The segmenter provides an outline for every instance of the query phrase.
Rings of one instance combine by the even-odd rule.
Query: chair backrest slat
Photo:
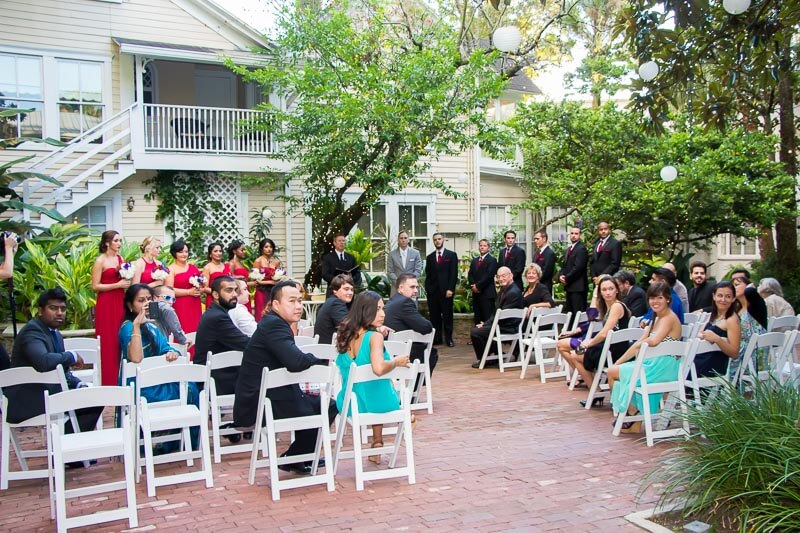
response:
[[[144,369],[140,366],[137,370],[137,383],[141,388],[168,383],[179,382],[199,382],[204,383],[206,380],[206,369],[204,366],[191,364],[181,364],[176,362],[149,369]]]
[[[302,351],[305,353],[311,354],[320,359],[335,360],[339,354],[335,346],[331,344],[311,344],[303,346]]]
[[[394,356],[410,355],[411,345],[411,341],[399,342],[401,341],[384,341],[384,347],[390,356],[396,357]]]
[[[314,365],[301,372],[291,372],[286,369],[278,369],[270,371],[266,378],[266,389],[267,389],[302,383],[317,383],[324,384],[332,382],[332,378],[333,366]]]
[[[241,366],[243,356],[243,352],[241,351],[232,350],[213,354],[209,350],[207,360],[207,366],[209,366],[211,370],[215,370],[230,367]]]

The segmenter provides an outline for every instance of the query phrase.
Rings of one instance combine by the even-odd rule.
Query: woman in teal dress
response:
[[[644,410],[644,401],[638,393],[632,398],[628,397],[631,380],[636,363],[635,359],[642,344],[653,347],[664,341],[680,341],[682,333],[680,320],[670,307],[671,301],[671,287],[665,282],[659,281],[651,284],[647,292],[648,302],[655,315],[652,325],[645,329],[644,335],[628,349],[607,372],[610,387],[612,388],[611,401],[617,411],[627,407],[627,413],[632,416]],[[643,364],[643,370],[648,384],[674,381],[678,379],[680,359],[666,355],[646,360]],[[658,412],[662,393],[648,394],[647,407],[652,414]],[[625,423],[623,429],[627,432],[638,432],[642,422]]]
[[[383,376],[399,366],[409,366],[409,354],[391,358],[385,349],[383,335],[375,331],[383,325],[385,316],[383,300],[380,295],[372,291],[365,291],[355,299],[346,317],[339,326],[337,337],[337,348],[339,352],[336,362],[341,374],[343,385],[348,383],[350,366],[353,361],[359,366],[370,364],[375,375]],[[355,384],[353,388],[360,413],[383,413],[399,409],[400,403],[397,392],[390,379],[382,379]],[[373,439],[372,448],[382,447],[382,425],[372,425]],[[336,400],[338,411],[343,412],[345,391],[343,387]],[[380,464],[380,456],[369,456],[369,461]]]

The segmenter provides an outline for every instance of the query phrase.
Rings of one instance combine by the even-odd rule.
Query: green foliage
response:
[[[263,210],[253,210],[250,219],[250,224],[249,235],[250,239],[253,244],[253,248],[257,249],[261,240],[268,237],[272,229],[272,218],[264,216]]]
[[[373,243],[371,239],[366,236],[362,230],[358,228],[349,235],[345,247],[345,251],[353,256],[357,265],[363,270],[377,254],[373,249]]]
[[[372,276],[365,272],[363,274],[366,281],[366,290],[370,290],[378,293],[384,298],[389,298],[391,295],[391,283],[387,276],[383,274],[379,274]]]
[[[709,513],[712,517],[738,516],[740,530],[760,532],[800,530],[800,412],[800,391],[790,385],[780,386],[776,383],[759,383],[751,399],[746,398],[730,385],[722,389],[722,393],[702,407],[689,406],[688,417],[694,436],[687,440],[678,440],[667,456],[647,478],[645,488],[658,484],[660,507],[685,499],[684,516]]]
[[[770,226],[779,218],[793,213],[785,207],[792,195],[793,181],[772,158],[776,139],[760,133],[734,129],[727,133],[687,129],[659,136],[645,133],[636,114],[616,109],[611,103],[595,109],[582,107],[577,103],[532,103],[520,107],[513,124],[519,134],[524,155],[523,183],[531,198],[522,206],[539,212],[553,205],[567,208],[560,218],[580,216],[586,228],[603,219],[626,235],[626,252],[672,255],[687,243],[704,244],[717,235],[728,233],[748,237],[754,236],[758,225]],[[678,179],[665,183],[658,174],[664,165],[674,165],[678,171]]]

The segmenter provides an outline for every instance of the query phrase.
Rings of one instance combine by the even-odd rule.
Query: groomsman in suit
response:
[[[334,276],[338,274],[347,274],[351,276],[355,287],[361,286],[361,274],[360,269],[356,263],[355,258],[350,254],[344,251],[345,245],[345,237],[344,233],[337,233],[334,237],[334,250],[324,256],[322,263],[322,277],[328,284],[326,295],[330,296],[332,292],[330,284]]]
[[[522,294],[513,281],[513,275],[508,267],[499,267],[497,271],[497,277],[500,287],[500,291],[497,301],[497,309],[522,309],[524,305]],[[479,368],[480,360],[486,347],[494,318],[494,313],[488,321],[477,324],[471,331],[471,340],[477,361],[471,366],[474,368]],[[498,324],[502,333],[513,333],[519,325],[520,319],[505,319]],[[491,347],[489,353],[493,353]]]
[[[480,255],[472,259],[468,272],[468,281],[473,294],[474,323],[476,324],[487,321],[494,314],[496,293],[494,278],[498,267],[497,262],[489,253],[489,240],[481,239],[478,245]]]
[[[613,275],[619,270],[622,256],[622,249],[621,245],[611,234],[611,230],[610,225],[606,222],[600,222],[597,227],[598,238],[593,244],[590,269],[593,282],[596,286],[599,276],[604,275]]]
[[[67,307],[66,295],[59,286],[42,292],[38,299],[38,315],[22,328],[14,342],[11,360],[11,367],[32,367],[39,372],[49,372],[60,366],[64,368],[67,385],[70,390],[87,386],[79,379],[69,369],[80,370],[85,363],[80,355],[72,351],[65,351],[63,339],[58,329],[64,325]],[[45,413],[44,391],[54,394],[62,391],[59,385],[24,384],[6,388],[4,392],[8,400],[8,422],[17,423]],[[88,431],[94,428],[103,409],[103,407],[79,409],[76,414],[81,431]],[[71,422],[67,421],[66,432],[72,432]]]
[[[534,262],[542,269],[542,279],[539,281],[544,285],[552,292],[554,273],[555,275],[556,255],[549,245],[548,235],[545,231],[541,230],[534,233],[534,242],[537,248],[537,252],[534,256]]]
[[[521,291],[523,289],[522,276],[526,262],[526,255],[524,250],[515,244],[516,238],[516,233],[512,230],[507,230],[504,235],[505,246],[498,254],[498,267],[506,266],[511,270],[514,278],[514,282]]]
[[[395,331],[411,330],[423,335],[429,334],[433,328],[432,324],[419,311],[416,303],[419,287],[418,280],[413,274],[403,273],[398,278],[396,285],[396,291],[386,304],[384,309],[385,313],[384,325]],[[424,352],[427,347],[424,343],[413,342],[411,349],[411,361],[419,360],[424,362]],[[438,351],[434,346],[429,355],[430,370],[432,374],[438,360]]]
[[[398,246],[388,254],[387,275],[390,281],[392,295],[396,293],[396,287],[397,281],[400,275],[406,273],[419,277],[422,271],[422,262],[420,254],[417,250],[409,246],[410,237],[406,231],[401,231],[398,235]]]
[[[586,310],[587,305],[587,294],[588,290],[587,269],[588,253],[585,246],[581,240],[581,229],[577,227],[571,227],[569,233],[570,245],[568,246],[563,266],[559,274],[559,282],[565,287],[566,295],[565,311],[575,313]]]
[[[436,330],[436,338],[433,344],[441,344],[440,333],[444,333],[444,342],[450,347],[454,347],[453,334],[453,299],[458,276],[458,258],[454,251],[444,249],[444,236],[440,233],[435,233],[432,238],[435,250],[427,256],[425,269],[426,273],[425,286],[429,310],[433,326]]]

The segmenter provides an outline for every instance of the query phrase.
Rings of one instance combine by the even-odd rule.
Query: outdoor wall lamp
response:
[[[135,198],[131,195],[127,200],[126,205],[127,203],[127,210],[130,212],[134,210],[135,204]]]

